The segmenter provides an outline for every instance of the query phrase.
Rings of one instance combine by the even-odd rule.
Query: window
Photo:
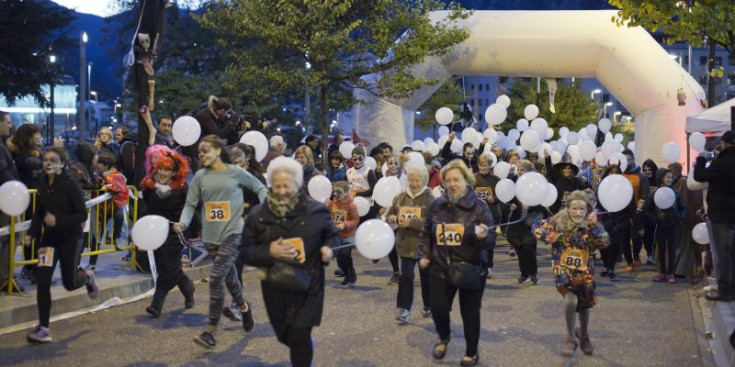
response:
[[[489,91],[490,89],[489,83],[487,84],[486,85],[486,90]]]
[[[478,120],[481,121],[483,120],[483,118],[482,114],[479,114],[478,116]]]
[[[707,56],[700,56],[700,63],[701,65],[705,65],[707,62]]]
[[[471,84],[470,89],[473,90],[474,90],[474,86],[475,88],[474,84]]]
[[[479,99],[478,104],[480,107],[483,105],[483,100],[481,99]]]
[[[478,90],[481,91],[483,91],[483,85],[481,84],[478,85]]]
[[[684,55],[683,60],[683,64],[688,65],[689,61],[689,57],[688,55]]]

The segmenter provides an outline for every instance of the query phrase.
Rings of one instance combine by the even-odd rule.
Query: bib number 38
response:
[[[223,202],[205,202],[206,220],[210,222],[221,222],[230,220],[230,204],[227,200]]]

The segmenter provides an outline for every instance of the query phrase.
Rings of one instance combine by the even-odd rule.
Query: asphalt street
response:
[[[539,249],[540,281],[538,285],[518,284],[517,260],[507,255],[508,246],[500,246],[496,248],[494,277],[488,283],[483,299],[479,365],[490,366],[702,366],[695,319],[688,284],[682,281],[672,284],[651,283],[655,267],[645,265],[641,271],[626,274],[620,271],[618,280],[598,279],[598,304],[591,312],[590,333],[595,355],[585,356],[579,350],[572,359],[561,356],[565,334],[562,300],[554,288],[547,247]],[[183,308],[183,296],[177,291],[171,292],[160,319],[151,319],[144,311],[150,298],[109,309],[52,323],[51,330],[55,342],[44,345],[29,345],[24,338],[28,330],[0,336],[0,366],[289,366],[288,349],[277,342],[266,315],[256,271],[244,273],[245,296],[253,305],[256,327],[247,335],[239,324],[223,318],[217,337],[216,349],[209,351],[194,343],[192,338],[203,331],[206,322],[208,287],[204,282],[197,284],[195,308],[187,310]],[[394,322],[397,286],[387,284],[391,271],[387,258],[375,264],[356,256],[358,279],[356,288],[344,289],[338,287],[339,278],[333,276],[334,264],[329,267],[323,324],[312,333],[317,341],[315,366],[409,366],[458,365],[465,348],[457,300],[452,313],[452,337],[446,357],[440,361],[433,361],[431,352],[436,336],[431,318],[421,318],[421,300],[417,287],[410,325],[399,326]]]

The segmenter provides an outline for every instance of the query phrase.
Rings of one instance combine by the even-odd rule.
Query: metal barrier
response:
[[[91,198],[85,202],[88,216],[85,228],[87,242],[86,251],[80,256],[88,256],[104,254],[127,250],[131,251],[130,265],[133,272],[137,267],[135,245],[131,242],[130,231],[131,226],[127,226],[128,210],[124,210],[124,227],[126,231],[125,245],[121,247],[115,246],[114,239],[108,243],[109,236],[107,230],[108,214],[114,210],[114,203],[108,190],[104,188],[100,190],[85,191],[85,196]],[[20,261],[15,260],[17,245],[18,233],[23,233],[30,229],[31,220],[26,220],[26,212],[20,217],[11,217],[9,226],[0,228],[0,236],[9,235],[10,255],[8,280],[0,285],[0,289],[6,289],[9,295],[16,291],[22,293],[12,274],[16,266],[34,265],[38,263],[35,239],[31,243],[31,258]],[[129,194],[127,208],[133,207],[132,223],[137,222],[138,204],[138,189],[133,186],[128,186]],[[31,196],[32,214],[36,209],[36,196],[37,190],[27,190]],[[96,250],[91,249],[94,244]],[[18,219],[22,220],[19,224]]]

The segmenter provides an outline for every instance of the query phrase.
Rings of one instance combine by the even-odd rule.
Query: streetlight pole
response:
[[[82,32],[80,40],[80,62],[79,85],[79,107],[77,113],[79,123],[78,124],[78,131],[80,131],[80,141],[84,141],[87,137],[86,118],[86,108],[85,103],[87,96],[87,76],[86,53],[86,44],[88,40],[86,32]]]
[[[47,133],[47,137],[49,144],[53,142],[54,134],[54,126],[55,118],[54,114],[55,102],[55,96],[54,92],[55,86],[55,73],[53,73],[52,78],[50,84],[50,117],[48,122]],[[52,67],[52,72],[55,72],[55,68],[56,56],[52,54],[49,59]]]

